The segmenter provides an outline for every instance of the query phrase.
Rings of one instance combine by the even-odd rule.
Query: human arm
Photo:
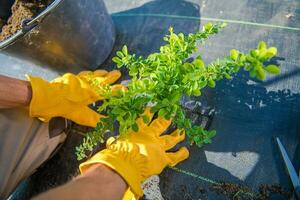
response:
[[[28,106],[30,103],[32,95],[32,91],[31,86],[29,82],[1,75],[0,76],[0,109],[3,108],[9,108],[21,106]]]
[[[68,73],[49,82],[39,77],[27,76],[29,81],[25,81],[0,75],[0,108],[10,108],[20,106],[29,106],[29,115],[32,117],[36,117],[45,122],[47,122],[54,117],[63,117],[82,125],[94,127],[103,116],[88,107],[91,104],[104,98],[91,84],[89,81],[96,81],[103,86],[107,86],[112,84],[120,78],[121,74],[118,70],[109,72],[102,70],[97,70],[93,72],[89,71],[84,71],[77,75]],[[124,89],[124,85],[116,84],[111,86],[111,90],[120,90]]]
[[[33,199],[36,200],[50,200],[54,199],[77,200],[110,200],[115,200],[122,199],[124,193],[127,187],[126,182],[122,178],[122,177],[112,170],[104,165],[98,164],[94,165],[82,174],[66,184],[51,190],[38,196]]]

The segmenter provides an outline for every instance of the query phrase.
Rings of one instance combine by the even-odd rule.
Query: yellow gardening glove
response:
[[[166,166],[174,166],[178,163],[188,158],[189,153],[186,147],[182,147],[179,151],[172,153],[166,151],[174,147],[174,146],[185,138],[185,132],[178,130],[178,129],[169,135],[160,135],[170,126],[171,121],[159,117],[149,125],[145,124],[142,118],[140,118],[136,121],[139,127],[139,132],[131,132],[117,139],[112,137],[107,140],[106,149],[99,152],[89,160],[81,164],[80,167],[81,174],[94,164],[101,163],[106,165],[116,171],[127,183],[129,187],[123,199],[127,199],[140,198],[143,194],[141,187],[142,182],[151,176],[154,175],[160,174]],[[144,112],[152,119],[153,115],[148,109]]]
[[[114,71],[108,72],[104,70],[98,70],[94,72],[85,71],[76,75],[68,73],[51,81],[50,83],[38,77],[28,76],[27,77],[31,84],[32,90],[32,99],[30,105],[30,117],[37,117],[45,122],[49,121],[53,117],[63,117],[73,121],[79,124],[94,127],[102,116],[88,107],[88,105],[104,98],[97,92],[97,88],[91,84],[91,80],[95,81],[101,85],[112,84],[120,78],[121,74],[119,71]],[[117,85],[113,85],[112,90],[122,89],[125,86]]]

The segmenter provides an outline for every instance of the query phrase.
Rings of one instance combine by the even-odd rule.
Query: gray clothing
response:
[[[48,159],[55,150],[59,144],[65,140],[66,136],[65,134],[57,134],[51,137],[49,133],[49,123],[43,123],[37,119],[28,117],[28,110],[24,108],[18,108],[14,109],[6,109],[0,110],[0,199],[5,199],[16,187],[23,179],[29,176],[44,162]]]
[[[49,138],[49,123],[43,123],[37,119],[31,118],[29,116],[28,110],[20,108],[14,109],[0,109],[0,200],[7,198],[21,181],[32,174],[41,164],[47,160],[61,142],[63,142],[66,136],[63,134]],[[25,79],[25,74],[30,74],[35,76],[39,76],[47,80],[51,80],[59,75],[56,71],[47,66],[41,67],[35,65],[30,62],[2,54],[0,54],[0,59],[2,66],[10,66],[8,67],[0,67],[0,74],[3,75],[20,79]]]

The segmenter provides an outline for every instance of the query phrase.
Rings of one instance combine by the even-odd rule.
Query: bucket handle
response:
[[[12,43],[25,34],[30,31],[38,25],[41,20],[49,14],[50,14],[52,10],[56,8],[63,0],[55,0],[54,2],[50,4],[47,8],[35,17],[31,19],[27,19],[22,22],[22,29],[16,32],[15,34],[8,38],[0,42],[0,50],[4,49],[5,48]]]
[[[40,21],[46,16],[62,2],[62,0],[56,0],[51,4],[43,11],[38,15],[32,19],[30,21],[26,22],[25,26],[31,27],[35,27],[38,23]],[[26,27],[25,28],[26,30]]]

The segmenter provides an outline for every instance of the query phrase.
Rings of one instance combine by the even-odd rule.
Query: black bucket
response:
[[[0,18],[3,19],[7,19],[11,14],[11,9],[10,9],[12,6],[14,2],[14,0],[0,0]]]
[[[54,68],[58,71],[63,72],[70,71],[74,72],[84,69],[82,68],[94,69],[104,62],[112,50],[115,38],[115,32],[112,20],[107,11],[105,5],[102,0],[55,0],[42,12],[32,19],[24,20],[23,28],[13,35],[0,43],[0,53],[26,60],[36,65]],[[7,18],[10,14],[11,10],[10,8],[14,1],[8,0],[0,0],[0,17]]]

